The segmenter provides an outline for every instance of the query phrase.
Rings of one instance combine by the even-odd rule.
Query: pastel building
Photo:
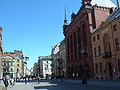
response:
[[[39,61],[40,69],[39,67],[40,71],[40,76],[44,77],[42,78],[47,78],[51,76],[52,72],[52,70],[51,72],[52,68],[51,64],[52,66],[51,56],[41,56],[39,57]]]

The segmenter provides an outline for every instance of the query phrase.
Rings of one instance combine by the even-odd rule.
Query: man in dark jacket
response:
[[[6,90],[7,90],[8,84],[9,84],[7,78],[5,78],[4,82]]]

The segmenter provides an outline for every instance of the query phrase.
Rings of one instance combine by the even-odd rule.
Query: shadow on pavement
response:
[[[108,90],[106,89],[113,90],[120,90],[120,86],[119,88],[118,85],[113,84],[115,85],[112,84],[116,82],[112,81],[114,82],[109,82],[108,84],[108,81],[101,81],[103,82],[99,81],[89,81],[88,84],[84,85],[86,84],[80,84],[80,82],[76,83],[72,83],[67,81],[68,82],[64,81],[63,82],[54,80],[53,81],[51,80],[42,80],[41,79],[40,84],[34,85],[34,89],[37,90]],[[119,84],[120,85],[119,81],[118,83],[115,84]]]

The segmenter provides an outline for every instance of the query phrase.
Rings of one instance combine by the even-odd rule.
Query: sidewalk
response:
[[[8,89],[6,90],[34,90],[34,89],[33,85],[27,84],[22,84],[16,83],[18,84],[13,85],[13,88],[12,86],[8,86]]]

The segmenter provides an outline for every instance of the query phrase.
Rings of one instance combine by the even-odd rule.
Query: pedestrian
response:
[[[5,87],[6,90],[7,90],[8,84],[9,84],[7,79],[6,77],[4,81]]]
[[[11,84],[12,88],[14,84],[14,79],[12,77],[11,79]]]
[[[39,76],[36,76],[36,80],[39,85]]]
[[[12,86],[12,79],[10,77],[9,81],[11,86]]]
[[[38,83],[39,85],[40,78],[38,75]]]
[[[25,84],[27,84],[27,79],[26,81],[27,76],[25,76]]]

